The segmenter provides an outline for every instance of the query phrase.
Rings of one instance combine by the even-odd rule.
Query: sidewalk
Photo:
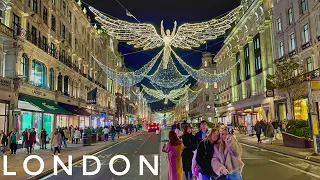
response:
[[[127,139],[134,136],[139,134],[141,131],[137,132],[139,133],[134,133],[130,135],[121,135],[119,140],[117,136],[114,143],[110,140],[105,142],[100,142],[93,144],[90,146],[82,146],[82,144],[68,144],[68,148],[62,148],[61,153],[59,157],[64,163],[68,163],[68,155],[72,155],[73,163],[81,160],[83,155],[88,155],[93,154]],[[23,161],[28,156],[25,152],[24,155],[21,151],[14,155],[7,155],[8,163],[8,172],[16,172],[16,176],[12,176],[15,180],[19,180],[32,179],[31,176],[26,173],[23,168]],[[52,152],[49,145],[47,150],[38,149],[35,154],[39,156],[43,159],[44,163],[44,169],[41,175],[47,175],[53,172],[53,159]],[[33,159],[29,161],[28,166],[29,170],[34,172],[38,170],[40,166],[38,160]],[[1,157],[0,160],[0,175],[0,179],[8,178],[8,176],[4,176],[3,173],[4,169],[3,168],[4,164],[3,161],[3,157]],[[38,178],[32,178],[33,179],[40,179]],[[9,153],[11,152],[6,152]]]
[[[267,150],[287,155],[299,158],[308,160],[313,162],[320,163],[320,156],[312,156],[313,152],[314,154],[314,149],[312,148],[298,148],[284,147],[282,139],[276,140],[274,140],[272,144],[262,136],[261,139],[262,139],[262,143],[261,144],[257,143],[257,138],[256,136],[252,136],[241,134],[237,132],[235,132],[236,137],[238,141],[244,144],[261,148]]]

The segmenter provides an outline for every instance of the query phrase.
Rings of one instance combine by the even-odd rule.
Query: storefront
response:
[[[80,127],[84,128],[89,126],[90,115],[84,108],[80,108],[80,107],[67,104],[62,103],[58,103],[59,105],[74,115],[72,116],[68,116],[68,126],[79,127]]]
[[[8,133],[7,125],[9,124],[7,124],[8,120],[8,114],[9,102],[1,101],[0,102],[0,130],[2,130],[6,133]]]
[[[57,115],[66,114],[64,115],[68,115],[72,114],[70,113],[61,107],[56,104],[52,101],[31,96],[21,95],[20,94],[18,104],[18,108],[21,110],[21,114],[18,116],[17,127],[20,133],[20,134],[26,129],[35,128],[35,130],[38,134],[44,128],[47,132],[47,134],[50,134],[55,126],[53,123],[54,121],[54,116]]]
[[[295,119],[300,120],[308,120],[308,99],[302,99],[294,101],[294,111]]]
[[[101,112],[99,118],[99,127],[103,127],[107,125],[107,114],[105,112]]]

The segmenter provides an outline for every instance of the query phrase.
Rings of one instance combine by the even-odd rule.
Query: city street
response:
[[[114,179],[118,180],[125,179],[143,179],[147,180],[152,179],[156,179],[167,180],[167,169],[166,154],[162,153],[161,150],[162,145],[167,142],[168,137],[167,134],[169,129],[166,129],[161,132],[161,137],[153,133],[144,132],[130,139],[96,154],[95,155],[100,159],[102,166],[100,172],[94,176],[82,176],[82,162],[75,163],[73,166],[73,176],[68,176],[64,171],[60,171],[57,176],[50,175],[42,179]],[[278,180],[316,180],[320,179],[320,167],[318,164],[303,160],[264,150],[259,148],[243,145],[243,160],[245,164],[243,171],[243,178],[246,180],[268,180],[273,179]],[[113,175],[109,169],[109,160],[116,155],[125,155],[130,160],[131,166],[130,170],[125,176],[119,176]],[[158,154],[161,152],[159,157],[160,161],[159,165],[160,169],[159,176],[155,176],[148,170],[146,166],[144,168],[144,175],[139,177],[139,155],[144,155],[153,167],[153,155]],[[115,161],[114,165],[115,171],[122,171],[125,167],[125,161]],[[89,172],[96,170],[96,165],[94,161],[88,161],[87,166]]]
[[[64,171],[60,171],[60,173],[56,176],[51,175],[43,178],[52,180],[59,179],[115,179],[119,180],[124,179],[137,179],[135,180],[144,179],[159,179],[150,172],[146,166],[144,168],[144,173],[143,177],[139,176],[139,156],[143,154],[153,167],[154,155],[159,155],[159,146],[160,136],[153,133],[144,132],[126,141],[105,150],[94,155],[100,159],[101,165],[101,170],[97,175],[93,176],[83,176],[83,164],[84,163],[80,162],[73,164],[73,176],[68,176]],[[127,174],[123,176],[119,176],[113,175],[109,169],[109,163],[110,159],[117,155],[123,155],[127,157],[130,161],[131,166],[130,170]],[[125,170],[125,162],[121,160],[114,162],[114,169],[119,172]],[[87,166],[88,172],[94,171],[96,169],[96,165],[95,161],[88,161]]]

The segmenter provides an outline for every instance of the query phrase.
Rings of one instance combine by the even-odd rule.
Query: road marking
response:
[[[269,161],[279,165],[281,165],[290,169],[292,169],[300,172],[313,177],[320,179],[320,176],[310,172],[308,172],[304,170],[302,170],[298,168],[290,166],[286,164],[281,163],[273,160],[269,160]]]
[[[124,140],[118,142],[102,150],[91,155],[91,156],[95,156],[103,152],[116,146],[133,138],[136,136],[140,135],[141,134],[143,133],[138,133],[140,134],[137,134]],[[52,174],[54,173],[50,174],[42,178],[39,179],[44,180],[45,180],[55,175]],[[82,163],[83,160],[79,160],[79,161],[73,163],[72,166],[73,168],[74,166],[75,165],[81,163]],[[59,174],[60,172],[64,171],[62,167],[57,173]],[[125,154],[127,153],[122,153]]]

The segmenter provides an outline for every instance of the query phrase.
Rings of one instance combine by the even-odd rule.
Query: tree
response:
[[[276,60],[274,61],[275,69],[275,74],[273,75],[267,75],[267,79],[273,84],[273,86],[285,95],[290,104],[289,105],[292,117],[292,119],[295,119],[294,112],[294,100],[300,99],[301,98],[306,95],[307,91],[307,85],[304,81],[306,77],[306,72],[304,67],[293,59],[287,56],[283,56],[285,57],[281,60]]]

